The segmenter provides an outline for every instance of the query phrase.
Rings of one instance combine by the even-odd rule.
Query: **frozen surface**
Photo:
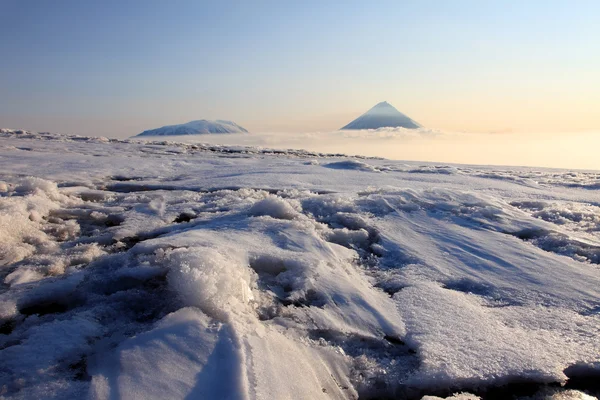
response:
[[[161,142],[140,142],[4,130],[0,131],[0,395],[9,398],[269,399],[362,398],[496,398],[587,399],[598,394],[600,363],[600,172],[412,163],[287,150]]]

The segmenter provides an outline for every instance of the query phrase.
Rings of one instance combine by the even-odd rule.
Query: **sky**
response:
[[[595,0],[547,1],[424,0],[414,1],[178,1],[84,1],[0,0],[0,127],[127,138],[146,129],[198,119],[230,119],[254,132],[307,132],[336,130],[384,99],[427,128],[460,132],[520,133],[550,135],[600,131],[600,2]]]

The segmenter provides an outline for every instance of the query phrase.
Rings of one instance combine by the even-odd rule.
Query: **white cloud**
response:
[[[600,132],[552,134],[507,132],[503,133],[477,133],[455,132],[427,129],[381,128],[374,130],[369,130],[293,133],[265,133],[257,132],[241,135],[207,135],[172,138],[177,140],[230,145],[243,145],[285,149],[292,148],[331,153],[355,154],[405,160],[476,164],[539,166],[569,168],[600,169],[600,163],[595,150],[600,144]]]

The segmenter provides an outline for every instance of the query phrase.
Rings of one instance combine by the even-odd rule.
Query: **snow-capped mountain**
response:
[[[345,130],[374,129],[385,127],[401,127],[411,129],[421,128],[420,124],[400,112],[394,107],[385,101],[379,103],[362,115],[345,126],[340,129]]]
[[[147,130],[137,135],[138,136],[167,136],[190,135],[203,134],[226,133],[248,133],[248,131],[244,128],[231,121],[221,120],[206,120],[196,120],[183,124],[163,126],[163,127],[155,129]]]

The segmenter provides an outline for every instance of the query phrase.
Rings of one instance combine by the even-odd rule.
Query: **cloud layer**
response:
[[[454,132],[426,129],[383,128],[375,130],[369,130],[293,133],[254,133],[239,135],[205,135],[190,137],[173,137],[172,140],[218,144],[255,146],[273,148],[291,148],[332,153],[356,154],[402,160],[407,160],[473,164],[537,166],[563,168],[600,169],[600,159],[596,150],[600,144],[600,132],[551,134],[533,133],[474,133]]]

